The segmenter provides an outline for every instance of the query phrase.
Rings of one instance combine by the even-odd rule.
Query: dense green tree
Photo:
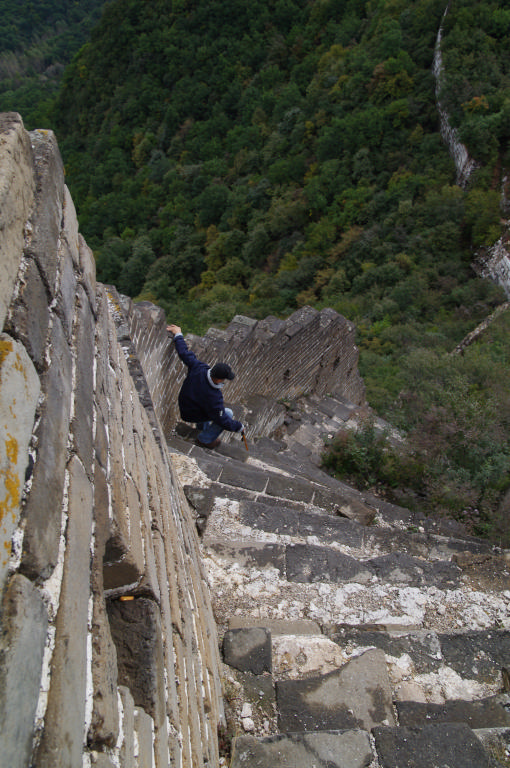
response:
[[[504,231],[501,222],[509,216],[500,192],[510,163],[510,96],[507,9],[495,0],[455,0],[446,7],[445,0],[320,0],[152,0],[110,0],[89,39],[66,69],[58,98],[52,100],[64,64],[86,39],[78,37],[66,60],[63,53],[75,21],[83,31],[102,3],[75,4],[46,1],[26,15],[27,29],[16,16],[13,0],[0,0],[7,12],[0,40],[0,104],[25,110],[56,129],[82,231],[96,255],[99,279],[114,282],[125,292],[157,302],[190,329],[201,333],[210,324],[227,323],[233,314],[286,314],[303,305],[331,306],[355,321],[369,401],[385,415],[402,418],[401,429],[420,431],[402,403],[402,393],[431,412],[431,426],[440,437],[448,420],[465,429],[452,401],[443,415],[440,390],[414,374],[424,364],[441,379],[444,356],[504,298],[502,290],[475,275],[471,265],[477,249],[490,247]],[[492,496],[481,493],[482,480],[475,481],[480,504],[495,505],[498,491],[489,467],[491,457],[504,476],[505,447],[488,442],[478,421],[480,454],[461,439],[448,457],[451,488],[462,497],[466,472],[475,479],[478,460]],[[457,171],[440,135],[432,62],[440,25],[444,66],[441,100],[478,166],[464,189],[456,185]],[[452,389],[468,402],[477,403],[468,371],[459,369]],[[46,16],[63,34],[50,39],[42,24]],[[33,96],[42,75],[54,90]],[[432,497],[442,481],[439,470],[427,487]],[[496,380],[487,377],[488,391],[495,392]],[[427,389],[427,400],[418,398],[422,385]]]

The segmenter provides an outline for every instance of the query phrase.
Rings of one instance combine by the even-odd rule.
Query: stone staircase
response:
[[[510,561],[505,552],[469,535],[455,522],[428,520],[336,481],[319,468],[323,440],[355,417],[357,408],[337,397],[305,397],[286,405],[279,425],[269,437],[250,438],[248,452],[237,436],[231,435],[213,452],[196,445],[196,431],[181,422],[169,439],[174,464],[196,517],[223,654],[223,676],[228,732],[234,735],[230,756],[222,761],[233,768],[362,768],[480,768],[510,765],[510,682],[506,668],[510,663]],[[238,417],[250,423],[249,407],[237,406]]]

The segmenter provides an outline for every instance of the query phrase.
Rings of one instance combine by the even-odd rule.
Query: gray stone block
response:
[[[310,635],[317,636],[321,634],[321,628],[316,622],[306,619],[289,620],[281,619],[254,619],[249,617],[239,616],[234,616],[229,619],[228,626],[230,630],[235,629],[251,627],[264,627],[270,630],[272,637],[280,635]]]
[[[341,647],[365,647],[374,646],[379,648],[387,654],[398,658],[407,654],[412,660],[417,674],[422,675],[432,673],[438,670],[442,663],[441,648],[437,633],[429,631],[422,631],[393,634],[387,632],[370,630],[349,626],[338,626],[329,628],[323,627],[324,634],[335,642]]]
[[[11,550],[11,540],[13,533],[19,522],[21,500],[29,458],[28,450],[33,428],[36,409],[40,388],[36,371],[22,344],[13,340],[10,336],[1,333],[0,338],[0,594],[7,577],[7,572]]]
[[[143,709],[136,707],[134,711],[134,725],[137,736],[137,762],[136,764],[138,768],[154,768],[153,731],[153,719],[143,711]]]
[[[71,341],[75,309],[75,302],[77,283],[77,278],[71,254],[67,243],[64,239],[60,246],[60,269],[59,280],[58,309],[67,338]]]
[[[88,609],[90,590],[90,549],[91,543],[93,494],[91,485],[78,458],[74,456],[68,466],[69,475],[67,540],[59,605],[56,622],[55,646],[51,669],[51,682],[45,719],[45,725],[35,762],[39,768],[66,768],[82,765],[85,714],[87,694],[87,666]]]
[[[265,489],[267,482],[267,474],[263,471],[242,465],[233,462],[229,462],[224,465],[219,479],[222,483],[251,490],[260,492]]]
[[[119,686],[119,693],[121,698],[123,714],[122,728],[123,738],[120,750],[120,763],[123,768],[135,768],[135,761],[134,728],[135,724],[134,713],[134,703],[129,689],[124,686]]]
[[[271,635],[269,629],[258,627],[230,630],[225,634],[223,645],[223,655],[225,663],[243,672],[250,672],[255,675],[259,675],[272,671],[272,658]]]
[[[467,725],[459,723],[445,723],[412,728],[408,727],[392,728],[377,727],[373,730],[380,768],[394,768],[398,766],[419,766],[419,768],[435,768],[439,766],[447,768],[490,768],[489,758],[482,745],[473,732]]]
[[[63,163],[53,131],[37,130],[30,133],[30,138],[34,155],[36,178],[35,206],[30,219],[30,230],[29,237],[25,239],[25,253],[36,260],[40,271],[51,294],[54,298],[58,265],[58,243],[62,218],[64,191],[64,172]]]
[[[119,734],[119,720],[117,686],[118,682],[116,650],[112,639],[105,605],[103,575],[103,562],[106,538],[108,534],[108,491],[105,473],[96,462],[94,477],[94,502],[95,544],[91,572],[91,584],[93,596],[92,635],[92,656],[91,660],[92,680],[92,709],[91,720],[87,742],[93,748],[114,747]]]
[[[367,564],[372,567],[379,578],[387,583],[403,583],[412,586],[428,585],[453,588],[457,586],[460,580],[461,571],[454,563],[438,561],[429,563],[417,558],[398,552],[392,554],[370,559]]]
[[[207,518],[214,507],[215,496],[211,488],[205,488],[187,485],[184,485],[183,490],[188,501],[199,517]]]
[[[3,326],[17,277],[24,241],[24,226],[33,205],[35,186],[35,180],[33,159],[29,136],[25,130],[20,115],[14,112],[0,113],[0,263],[2,267],[0,271],[0,330]]]
[[[22,342],[38,371],[42,370],[44,366],[44,353],[50,317],[48,296],[37,266],[35,260],[28,260],[25,265],[23,277],[19,282],[16,296],[9,309],[9,313],[5,328],[12,336]]]
[[[37,452],[30,493],[25,506],[26,525],[23,542],[22,571],[32,578],[48,578],[57,562],[61,528],[62,505],[71,401],[71,357],[59,319],[55,317],[52,329],[50,345],[50,366],[42,381],[42,387],[45,398],[37,431]]]
[[[510,728],[510,714],[505,708],[509,701],[507,696],[493,696],[488,698],[471,701],[455,700],[447,701],[443,704],[433,704],[409,701],[396,702],[399,724],[403,726],[419,726],[429,723],[446,723],[451,722],[464,723],[473,729],[488,728]]]
[[[231,768],[286,768],[349,768],[366,768],[371,764],[373,756],[368,733],[361,730],[347,730],[343,731],[326,731],[319,733],[290,733],[259,739],[252,736],[240,736],[234,740]]]
[[[91,765],[95,768],[116,768],[116,766],[112,760],[108,755],[96,752],[91,752]]]
[[[305,502],[311,502],[313,497],[314,490],[310,483],[302,481],[297,478],[288,477],[281,475],[270,474],[268,479],[266,492],[268,495]]]
[[[290,507],[291,502],[276,500],[271,504],[246,500],[242,502],[240,511],[242,522],[254,528],[265,531],[293,536],[315,536],[326,542],[336,541],[346,545],[358,548],[362,546],[363,538],[363,527],[357,523],[347,519],[304,511],[302,507]]]
[[[299,531],[300,512],[289,508],[275,501],[274,505],[270,506],[259,502],[247,501],[242,501],[240,508],[240,517],[242,522],[246,525],[256,529],[268,532],[289,535],[297,535]]]
[[[96,285],[96,262],[92,251],[87,244],[83,237],[79,233],[78,238],[79,255],[81,276],[81,280],[89,298],[89,300],[93,305],[95,299]]]
[[[76,386],[74,394],[74,414],[71,427],[72,429],[74,446],[84,465],[89,476],[92,477],[93,447],[93,383],[95,322],[88,299],[82,287],[78,285],[77,294],[77,323],[80,330],[76,340]]]
[[[351,581],[362,583],[367,583],[374,577],[374,572],[368,564],[359,561],[334,549],[312,545],[299,544],[286,547],[286,566],[287,580],[293,582],[309,583],[318,582],[341,583]]]
[[[41,681],[41,673],[48,621],[46,609],[38,592],[31,583],[21,575],[16,575],[10,581],[4,595],[2,610],[2,624],[0,638],[0,734],[1,752],[0,763],[9,768],[24,768],[29,764],[32,748],[34,722]]]
[[[510,631],[490,629],[485,631],[475,631],[465,632],[453,635],[445,634],[439,634],[438,636],[445,665],[450,667],[463,677],[470,679],[475,678],[481,682],[490,683],[499,682],[502,667],[507,667],[510,656]]]
[[[378,724],[394,725],[394,718],[392,706],[392,694],[384,654],[379,649],[371,649],[350,661],[339,670],[323,676],[300,680],[278,681],[276,686],[280,731],[300,731],[357,728],[369,731]]]
[[[282,575],[285,573],[285,545],[258,542],[254,541],[251,545],[239,540],[231,541],[232,540],[225,541],[215,537],[210,537],[206,536],[204,539],[204,546],[213,551],[221,557],[232,561],[243,567],[250,567],[257,566],[262,568],[268,565],[278,569]]]

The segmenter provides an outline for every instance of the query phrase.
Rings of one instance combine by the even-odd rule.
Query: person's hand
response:
[[[174,335],[179,334],[182,332],[180,327],[174,324],[170,324],[168,325],[167,326],[167,331],[173,334]]]

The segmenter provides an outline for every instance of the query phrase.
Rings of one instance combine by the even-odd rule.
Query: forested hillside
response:
[[[16,111],[22,113],[26,129],[49,127],[51,120],[49,113],[66,64],[86,41],[94,24],[98,21],[105,0],[18,0],[0,0],[0,111]]]
[[[356,322],[369,403],[408,435],[412,448],[405,462],[380,451],[377,436],[369,426],[356,443],[337,446],[331,463],[373,486],[382,483],[404,502],[468,517],[479,532],[493,529],[510,484],[510,386],[507,382],[509,320],[503,314],[483,339],[460,356],[449,356],[457,343],[506,298],[492,282],[476,277],[471,264],[478,248],[493,244],[503,232],[502,180],[509,167],[510,106],[509,9],[497,1],[453,0],[445,17],[446,0],[164,0],[111,0],[90,40],[67,69],[52,119],[65,160],[68,182],[78,209],[82,231],[96,254],[99,279],[116,284],[126,294],[156,301],[187,331],[203,331],[210,325],[226,323],[238,312],[256,317],[289,313],[300,305],[331,306]],[[457,185],[455,167],[440,136],[432,63],[437,35],[442,23],[444,75],[441,101],[478,166],[465,189]]]

